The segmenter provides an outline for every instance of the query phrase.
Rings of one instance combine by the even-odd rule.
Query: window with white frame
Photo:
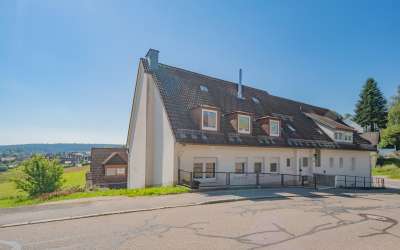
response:
[[[335,158],[331,157],[329,159],[329,167],[332,168],[334,167],[334,159]]]
[[[244,158],[237,158],[235,164],[235,169],[234,169],[236,174],[242,174],[246,172],[247,166],[247,158],[243,157]]]
[[[119,175],[125,175],[125,168],[117,168],[116,174]]]
[[[352,157],[351,160],[351,170],[354,171],[356,166],[356,158]]]
[[[246,115],[243,115],[239,114],[238,117],[238,132],[241,133],[250,134],[251,121],[250,116]]]
[[[126,168],[124,167],[106,167],[105,170],[105,175],[108,176],[122,176],[126,175]]]
[[[194,163],[193,170],[193,178],[198,179],[199,179],[203,178],[203,164],[201,163]]]
[[[106,168],[106,176],[115,176],[117,172],[116,169],[117,168]]]
[[[270,161],[269,165],[270,169],[269,169],[271,173],[275,173],[280,172],[280,168],[279,164],[280,160],[279,158],[271,158]]]
[[[196,179],[200,179],[204,180],[215,179],[216,173],[215,175],[216,169],[216,159],[214,158],[195,158],[193,168],[193,178]]]
[[[269,122],[270,128],[269,135],[272,136],[280,136],[280,122],[277,120],[270,120]]]
[[[204,109],[202,109],[202,129],[204,130],[208,130],[217,131],[218,122],[218,118],[217,116],[218,112],[214,110]]]
[[[340,131],[336,131],[334,134],[334,139],[337,141],[342,142],[346,142],[351,143],[353,140],[353,133],[351,132]]]
[[[343,159],[341,156],[339,159],[339,167],[342,168],[343,168]]]

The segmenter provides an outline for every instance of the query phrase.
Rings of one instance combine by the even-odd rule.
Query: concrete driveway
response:
[[[400,195],[391,193],[366,193],[352,197],[344,195],[305,197],[300,196],[284,197],[268,200],[252,200],[177,208],[91,218],[33,225],[4,228],[0,229],[0,249],[193,249],[398,249],[400,244]]]

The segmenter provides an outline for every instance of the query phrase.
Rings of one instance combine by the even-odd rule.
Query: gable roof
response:
[[[91,151],[91,172],[95,169],[101,169],[105,162],[109,164],[127,164],[128,157],[127,150],[126,148],[92,148]],[[122,160],[118,160],[120,163],[110,163],[120,158]],[[118,157],[116,159],[115,157],[117,153]]]
[[[311,113],[320,116],[332,116],[332,112],[327,109],[271,95],[266,91],[243,85],[243,99],[237,98],[237,84],[164,64],[159,63],[158,69],[154,71],[150,70],[146,59],[141,58],[141,62],[146,72],[152,75],[161,95],[176,141],[181,143],[227,145],[238,145],[272,147],[283,147],[349,149],[376,150],[368,141],[355,134],[353,138],[354,144],[335,142],[320,129],[313,119],[304,113]],[[256,119],[268,116],[277,117],[284,121],[280,137],[269,137],[263,132],[258,123],[253,121],[252,135],[237,134],[226,115],[238,111],[250,113]],[[190,113],[194,108],[205,105],[216,107],[221,111],[221,120],[219,132],[199,130]],[[201,91],[200,86],[206,86],[209,91]],[[253,97],[257,98],[260,102],[254,102]],[[287,128],[288,123],[294,130]],[[344,125],[336,121],[339,124]]]
[[[123,154],[123,156],[118,152],[114,152],[106,158],[102,163],[103,165],[110,164],[127,164],[126,154]]]

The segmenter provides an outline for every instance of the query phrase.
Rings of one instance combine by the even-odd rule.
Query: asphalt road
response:
[[[267,200],[244,201],[170,209],[57,222],[0,229],[0,249],[260,249],[399,249],[400,243],[400,196],[396,194],[370,194],[354,198],[342,196],[318,197],[311,198],[297,197]]]

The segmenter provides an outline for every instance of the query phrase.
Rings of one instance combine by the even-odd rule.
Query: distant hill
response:
[[[0,145],[0,154],[6,153],[7,154],[13,153],[20,154],[42,153],[44,154],[49,153],[72,152],[83,152],[90,151],[92,147],[97,147],[101,148],[110,147],[122,147],[122,145],[114,144],[94,144],[62,143],[57,144],[31,144],[9,145]]]

